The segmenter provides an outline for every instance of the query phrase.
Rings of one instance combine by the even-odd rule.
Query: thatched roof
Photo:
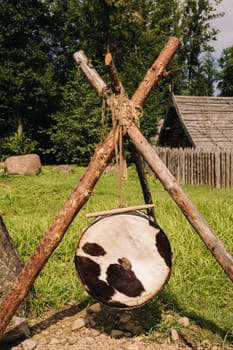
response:
[[[184,96],[172,95],[173,107],[170,108],[166,116],[159,136],[160,144],[173,147],[190,147],[205,148],[216,147],[221,149],[233,147],[233,97],[211,97],[189,96]]]

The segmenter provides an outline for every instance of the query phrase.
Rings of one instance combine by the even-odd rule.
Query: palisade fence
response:
[[[233,148],[224,150],[214,149],[171,148],[161,147],[154,147],[154,148],[161,159],[180,184],[209,185],[218,188],[233,188]]]

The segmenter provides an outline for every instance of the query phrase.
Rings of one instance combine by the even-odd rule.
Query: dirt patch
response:
[[[170,335],[161,341],[156,340],[152,341],[148,339],[145,335],[144,329],[134,317],[134,313],[129,311],[122,311],[122,312],[103,309],[100,304],[93,304],[87,311],[85,302],[77,306],[73,306],[58,312],[51,311],[43,317],[31,321],[31,334],[29,338],[21,340],[14,344],[7,344],[1,345],[1,350],[61,350],[65,349],[72,350],[102,350],[106,349],[111,350],[186,350],[195,349],[200,350],[204,349],[215,350],[219,350],[223,348],[219,345],[211,344],[207,342],[200,344],[195,344],[187,340],[181,333],[175,329],[171,329]],[[233,349],[231,347],[223,349]]]

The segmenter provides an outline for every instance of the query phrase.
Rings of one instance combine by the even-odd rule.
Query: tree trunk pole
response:
[[[166,70],[167,66],[178,49],[181,45],[180,40],[175,37],[171,37],[162,51],[151,67],[147,72],[144,78],[138,87],[131,99],[132,102],[137,106],[143,106],[147,98],[152,90],[161,78],[170,74]]]
[[[26,296],[38,275],[55,249],[61,241],[66,231],[76,215],[89,198],[95,185],[106,167],[112,158],[114,153],[115,145],[116,141],[112,130],[101,146],[97,149],[93,158],[81,179],[74,189],[64,206],[57,215],[50,227],[49,227],[41,241],[16,279],[11,289],[0,306],[0,339],[1,339],[8,324],[16,311]],[[74,59],[83,71],[90,83],[95,89],[99,96],[103,97],[107,100],[109,97],[106,91],[106,85],[90,63],[82,51],[80,51],[74,54]],[[165,47],[171,48],[165,51],[166,57],[164,63],[168,64],[180,44],[179,40],[171,37]],[[160,67],[163,62],[160,53],[160,65],[154,65],[154,74],[156,81],[151,88],[151,90],[162,76],[161,71],[165,72],[166,66]],[[141,99],[138,105],[143,106],[145,99]],[[146,96],[148,96],[150,91],[146,89]],[[171,41],[176,43],[176,45],[171,45]]]
[[[107,86],[86,56],[84,52],[81,50],[74,53],[73,57],[77,65],[81,68],[92,87],[96,90],[97,93],[101,98],[104,93]]]
[[[156,152],[133,123],[127,130],[131,142],[144,158],[164,187],[181,210],[200,237],[229,278],[233,281],[233,258],[224,246],[221,240],[217,238],[207,223],[196,208],[189,199],[178,184],[176,180],[159,157]]]
[[[53,252],[61,241],[66,231],[76,215],[89,198],[95,185],[114,154],[114,139],[113,134],[111,131],[104,143],[97,149],[93,158],[81,179],[74,189],[64,206],[57,215],[54,221],[48,229],[38,246],[33,253],[24,267],[19,274],[6,297],[0,306],[0,339],[4,335],[4,331],[11,319],[26,296],[36,278]]]
[[[152,196],[147,179],[146,174],[144,162],[144,160],[143,158],[136,148],[132,145],[131,144],[132,148],[133,156],[137,171],[142,190],[144,198],[145,203],[148,204],[153,204],[153,200]],[[156,222],[155,212],[154,207],[149,207],[147,210],[147,214],[153,218]]]

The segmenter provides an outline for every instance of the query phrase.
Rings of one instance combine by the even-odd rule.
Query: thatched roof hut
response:
[[[233,148],[233,97],[185,96],[172,95],[172,105],[168,110],[159,135],[159,146],[178,147],[209,148],[216,148],[220,149]]]

